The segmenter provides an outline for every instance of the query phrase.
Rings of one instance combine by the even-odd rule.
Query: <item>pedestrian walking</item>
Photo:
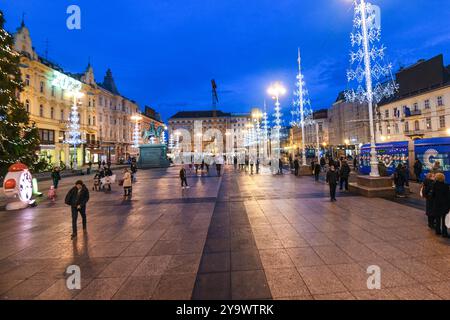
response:
[[[72,232],[71,239],[77,238],[77,225],[78,213],[80,213],[82,220],[83,231],[86,231],[87,227],[86,208],[87,203],[89,200],[89,192],[87,188],[81,180],[78,180],[73,188],[69,190],[65,198],[65,203],[71,207],[72,221]]]
[[[450,209],[450,194],[449,185],[445,184],[445,175],[442,173],[437,173],[435,176],[435,181],[433,186],[432,197],[433,205],[432,214],[435,220],[435,227],[436,235],[441,235],[444,237],[448,238],[448,232],[447,227],[445,224],[445,219]]]
[[[350,190],[349,189],[349,177],[351,170],[346,160],[342,160],[342,165],[340,169],[340,175],[339,173],[340,179],[340,190],[343,190],[344,186],[346,191]]]
[[[281,158],[279,158],[279,174],[281,174],[282,176],[283,172],[283,163]]]
[[[48,199],[54,203],[56,199],[56,190],[53,185],[51,186],[50,187],[47,195],[48,197]]]
[[[237,171],[238,160],[236,154],[233,158],[234,171]]]
[[[423,170],[423,166],[419,159],[416,158],[415,160],[414,167],[414,172],[416,179],[416,180],[419,184],[421,181],[421,175]]]
[[[186,172],[184,166],[182,166],[179,173],[180,179],[181,181],[181,185],[182,189],[189,188],[187,181]]]
[[[131,198],[132,194],[132,177],[130,172],[128,169],[124,169],[124,174],[122,180],[123,180],[124,198],[128,198],[127,197]]]
[[[92,167],[92,162],[90,161],[89,160],[88,165],[87,174],[90,175]]]
[[[298,157],[295,157],[294,164],[294,175],[297,176],[299,175],[299,171],[300,165]]]
[[[256,160],[256,174],[259,174],[260,164],[260,160],[258,157]]]
[[[358,169],[358,163],[357,156],[355,156],[353,160],[353,167],[354,171],[356,171],[357,173]]]
[[[95,191],[99,191],[101,186],[100,179],[101,179],[99,170],[94,176],[94,181],[93,190]]]
[[[52,171],[51,176],[53,183],[54,188],[57,189],[58,187],[59,182],[61,179],[60,171],[59,167],[54,167]]]
[[[324,171],[326,163],[326,161],[324,157],[323,156],[320,158],[320,162],[321,170]]]
[[[403,166],[402,164],[398,164],[398,165],[394,174],[394,180],[396,196],[401,198],[405,197],[405,189],[406,177]]]
[[[319,162],[315,163],[314,167],[314,171],[315,181],[318,182],[319,180],[321,170],[321,166]]]
[[[436,228],[435,227],[435,220],[433,214],[433,201],[432,196],[434,181],[434,174],[430,173],[428,173],[425,177],[420,192],[421,197],[425,198],[426,200],[426,210],[425,212],[427,216],[428,220],[428,227],[432,229]]]
[[[329,185],[330,191],[330,201],[336,201],[336,192],[337,184],[339,180],[339,175],[337,170],[336,170],[334,165],[331,165],[327,173],[326,177],[326,181]]]

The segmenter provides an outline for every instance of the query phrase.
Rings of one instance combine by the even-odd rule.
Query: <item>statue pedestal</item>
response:
[[[138,162],[138,168],[166,168],[170,166],[170,163],[167,157],[166,149],[167,150],[166,145],[162,144],[148,144],[144,145],[140,145],[139,148],[140,150]]]
[[[391,177],[372,177],[365,175],[358,175],[357,178],[357,182],[353,182],[349,183],[349,191],[356,193],[369,198],[376,197],[387,198],[391,198],[395,196],[395,191],[392,186],[393,182]]]

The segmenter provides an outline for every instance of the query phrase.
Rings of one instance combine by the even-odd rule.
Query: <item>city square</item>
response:
[[[77,305],[102,300],[124,312],[119,301],[141,301],[168,316],[209,318],[257,316],[278,319],[301,308],[340,301],[393,301],[424,300],[450,301],[450,69],[450,30],[445,23],[445,0],[421,4],[358,0],[283,1],[276,5],[267,1],[174,1],[93,3],[81,0],[73,4],[0,0],[0,302],[27,301],[43,305],[49,299],[54,307],[63,300]]]
[[[274,177],[267,171],[257,175],[236,172],[229,166],[222,177],[192,174],[188,176],[189,189],[180,189],[176,169],[139,171],[132,200],[123,202],[120,188],[114,188],[110,194],[93,194],[88,206],[88,229],[74,241],[70,240],[70,213],[62,198],[53,203],[44,201],[37,206],[14,214],[2,213],[0,218],[1,232],[1,258],[0,263],[2,299],[280,299],[449,299],[450,248],[448,240],[438,238],[427,227],[423,210],[384,199],[369,199],[346,193],[339,194],[337,204],[329,203],[326,185],[309,177],[299,178],[289,174]],[[66,267],[74,264],[80,266],[82,289],[71,291],[66,286]],[[367,267],[371,265],[379,265],[382,271],[382,290],[367,290]],[[68,178],[60,188],[62,193],[74,184],[74,178]],[[147,193],[150,185],[160,191],[156,193]]]

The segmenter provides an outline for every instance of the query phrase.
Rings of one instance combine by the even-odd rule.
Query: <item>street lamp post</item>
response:
[[[315,123],[316,134],[316,138],[317,154],[317,159],[319,162],[320,154],[320,147],[319,130],[319,125],[317,121]]]

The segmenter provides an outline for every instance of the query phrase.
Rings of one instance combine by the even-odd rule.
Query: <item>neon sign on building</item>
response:
[[[77,92],[81,90],[82,86],[81,82],[70,77],[64,74],[57,71],[54,71],[54,80],[53,78],[51,85],[72,92]]]

